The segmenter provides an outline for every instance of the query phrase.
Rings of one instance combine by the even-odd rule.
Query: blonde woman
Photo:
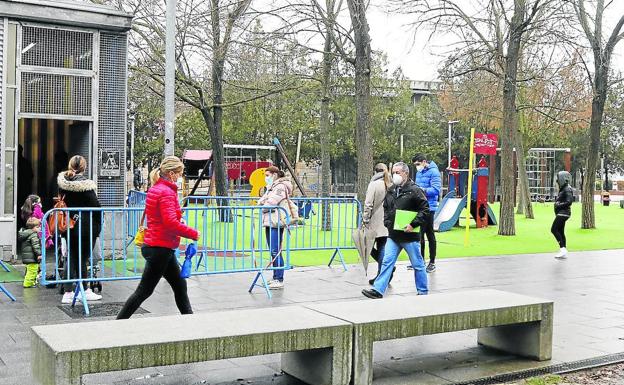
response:
[[[371,250],[371,255],[378,265],[377,275],[372,279],[368,283],[372,285],[379,274],[383,260],[385,246],[388,234],[388,230],[384,225],[384,211],[383,204],[388,188],[393,184],[387,166],[382,163],[378,163],[374,168],[374,174],[368,186],[362,216],[362,225],[369,228],[375,232],[375,247]]]
[[[147,222],[142,253],[146,263],[141,280],[135,292],[131,295],[118,315],[117,319],[128,319],[153,292],[160,279],[164,277],[172,288],[174,292],[176,304],[181,314],[193,314],[187,291],[186,280],[180,277],[180,269],[174,252],[179,246],[181,237],[196,240],[200,237],[198,231],[182,223],[182,213],[178,200],[176,180],[183,174],[184,166],[180,159],[174,156],[167,156],[163,160],[157,172],[150,176],[156,181],[147,193],[145,213]]]

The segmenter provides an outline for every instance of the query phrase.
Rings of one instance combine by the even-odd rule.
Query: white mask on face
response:
[[[403,178],[401,175],[397,174],[393,174],[392,177],[393,184],[397,186],[401,185],[403,182]]]
[[[424,169],[424,165],[420,165],[416,166],[417,171],[420,172]]]
[[[273,177],[271,176],[265,176],[265,182],[267,187],[271,186],[273,183]]]

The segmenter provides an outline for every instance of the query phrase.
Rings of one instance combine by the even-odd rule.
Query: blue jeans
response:
[[[387,289],[392,272],[401,250],[405,250],[409,256],[414,272],[416,288],[419,295],[424,295],[428,293],[428,280],[423,257],[420,252],[420,242],[399,243],[392,239],[388,238],[385,246],[381,271],[374,283],[373,288],[379,293],[383,295]]]
[[[275,259],[274,257],[273,266],[275,268],[279,268],[284,266],[284,261],[280,249],[282,244],[284,228],[282,227],[278,228],[272,227],[265,227],[265,233],[270,252],[272,258],[279,254]],[[284,269],[277,269],[273,271],[273,280],[284,281]]]

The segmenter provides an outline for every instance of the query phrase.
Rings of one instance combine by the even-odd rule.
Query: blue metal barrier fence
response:
[[[0,284],[0,292],[3,292],[7,297],[13,301],[16,301],[16,299],[8,289],[7,290],[1,282]],[[6,272],[10,272],[10,270],[2,260],[0,260],[0,267]]]
[[[128,243],[127,238],[133,238],[135,234],[129,234],[129,223],[142,215],[144,207],[128,207],[124,208],[80,208],[54,209],[47,212],[42,222],[44,234],[50,217],[64,220],[69,229],[70,219],[76,219],[73,228],[62,234],[57,228],[50,232],[56,246],[52,253],[42,250],[42,284],[75,285],[72,307],[78,299],[83,303],[85,314],[89,313],[84,287],[87,283],[140,279],[145,263],[139,247],[132,242]],[[282,207],[237,206],[233,207],[185,207],[184,214],[188,225],[197,229],[200,235],[197,245],[197,253],[193,261],[194,270],[191,275],[204,275],[249,272],[256,273],[249,289],[250,293],[260,280],[269,298],[271,294],[263,272],[291,269],[290,256],[290,234],[281,222],[268,229],[284,234],[278,246],[266,244],[266,230],[262,225],[263,215],[275,211],[288,224],[290,220],[290,214]],[[224,213],[243,220],[231,222],[222,222],[218,220]],[[183,241],[177,255],[183,259],[183,252],[189,241]],[[280,257],[284,259],[281,266],[272,266]],[[53,264],[53,272],[47,272],[47,264]],[[216,237],[221,237],[218,245],[212,240]],[[54,279],[48,279],[49,273],[53,273]],[[203,218],[199,222],[193,218]],[[103,230],[98,234],[98,227]]]
[[[292,201],[297,205],[300,222],[289,227],[291,235],[291,251],[331,250],[333,253],[329,261],[328,266],[338,257],[344,269],[347,270],[343,255],[341,250],[355,249],[352,238],[352,231],[360,226],[362,209],[360,202],[353,198],[290,197]],[[248,205],[256,204],[258,198],[252,197],[224,197],[202,196],[189,196],[183,200],[188,203],[188,207],[210,207]],[[212,238],[216,248],[220,247],[221,236]],[[235,219],[221,216],[221,221],[231,221]],[[196,221],[201,220],[195,217]]]

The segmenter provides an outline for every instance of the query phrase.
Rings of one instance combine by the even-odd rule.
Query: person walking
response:
[[[383,204],[388,188],[393,184],[387,166],[382,163],[378,163],[374,168],[375,173],[371,179],[367,189],[362,216],[362,225],[372,230],[375,234],[375,247],[371,250],[371,255],[378,265],[376,277],[370,280],[368,284],[373,285],[375,280],[379,275],[381,268],[388,231],[384,225],[384,211]]]
[[[69,217],[75,221],[73,228],[69,227],[65,236],[69,246],[67,254],[69,268],[67,272],[67,279],[88,279],[87,262],[91,260],[92,252],[101,230],[101,211],[85,212],[68,210]],[[58,175],[57,180],[59,196],[63,199],[68,208],[97,208],[101,207],[96,193],[98,184],[84,176],[87,166],[85,158],[79,155],[75,155],[69,160],[68,169]],[[62,303],[72,303],[73,299],[74,288],[72,284],[63,284],[64,293]],[[95,293],[88,287],[87,282],[82,282],[85,289],[85,296],[87,301],[96,301],[103,297]],[[82,298],[79,292],[77,300]]]
[[[435,264],[437,248],[437,242],[435,237],[434,224],[434,217],[439,204],[439,197],[441,190],[441,177],[440,172],[436,163],[427,161],[425,155],[418,153],[411,159],[417,171],[415,179],[416,184],[424,191],[429,205],[429,211],[426,216],[426,221],[421,227],[421,234],[420,241],[421,251],[424,259],[425,253],[425,235],[429,245],[429,263],[426,269],[427,273],[432,273],[437,269]]]
[[[262,215],[262,224],[265,229],[265,235],[273,262],[273,279],[268,282],[268,289],[275,290],[283,289],[284,285],[284,261],[281,253],[284,228],[289,225],[283,221],[280,214],[277,209],[265,209]],[[290,210],[289,200],[293,190],[293,186],[289,178],[285,176],[285,173],[276,166],[269,166],[265,171],[266,190],[264,194],[258,201],[258,205],[263,206],[283,206],[288,213]]]
[[[565,232],[565,227],[566,221],[571,217],[571,206],[574,200],[573,191],[570,185],[571,181],[571,176],[569,172],[565,171],[560,171],[557,175],[557,182],[559,186],[559,193],[554,204],[555,218],[551,227],[551,231],[558,243],[560,248],[559,253],[554,257],[558,259],[566,259],[568,255]]]
[[[116,319],[128,319],[153,292],[161,278],[165,278],[173,290],[176,304],[181,314],[193,314],[192,308],[188,297],[186,280],[180,277],[180,268],[174,251],[179,247],[181,237],[198,241],[199,234],[197,230],[186,225],[182,221],[182,213],[178,199],[177,179],[183,174],[184,166],[180,159],[175,156],[167,156],[162,161],[159,168],[153,176],[157,180],[147,193],[145,211],[147,222],[144,238],[144,244],[141,249],[142,254],[146,261],[145,267],[137,289],[128,299],[119,313]]]
[[[362,294],[369,298],[377,299],[382,298],[387,288],[395,265],[401,250],[405,250],[409,256],[414,272],[416,288],[419,295],[428,295],[428,281],[423,258],[420,252],[420,234],[415,229],[425,223],[429,206],[425,194],[409,177],[409,167],[403,161],[394,165],[392,169],[392,180],[394,186],[389,189],[384,200],[384,223],[388,231],[388,238],[385,248],[381,271],[374,283],[372,289],[362,289]],[[401,230],[394,230],[396,210],[412,211],[415,215],[414,219]]]

